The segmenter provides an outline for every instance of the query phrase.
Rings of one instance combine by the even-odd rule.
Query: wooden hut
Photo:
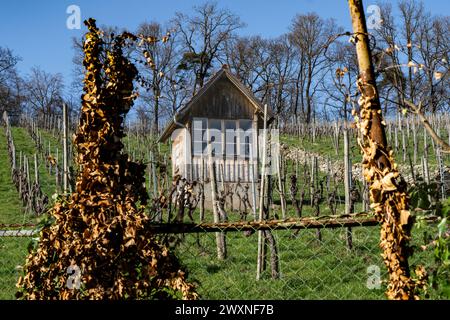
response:
[[[172,173],[177,173],[190,181],[209,181],[209,173],[207,161],[214,160],[216,171],[216,179],[219,186],[229,190],[238,184],[249,184],[253,180],[258,182],[258,156],[260,152],[262,136],[259,132],[264,126],[264,108],[260,101],[229,70],[225,64],[218,72],[213,75],[210,79],[187,104],[178,111],[170,121],[160,137],[160,142],[164,142],[171,138],[171,145]],[[272,118],[272,114],[269,110],[267,116],[269,122]],[[205,185],[205,194],[208,199],[207,189]]]

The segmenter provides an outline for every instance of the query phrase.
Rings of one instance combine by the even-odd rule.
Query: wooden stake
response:
[[[67,104],[63,102],[63,193],[67,195],[68,189],[68,125],[69,127],[68,120],[68,111]]]
[[[281,204],[282,218],[285,219],[286,217],[286,201],[285,197],[283,181],[282,176],[282,166],[281,161],[282,161],[281,157],[281,153],[279,153],[277,157],[277,167],[278,183],[280,199]]]
[[[437,146],[436,151],[437,160],[438,164],[439,176],[441,191],[441,200],[445,200],[446,196],[445,195],[444,173],[444,170],[442,161],[442,157],[441,148]]]
[[[351,214],[352,212],[351,186],[352,182],[352,169],[351,164],[350,153],[349,138],[347,121],[345,121],[344,126],[344,177],[345,199],[345,214]],[[348,249],[352,250],[352,232],[351,228],[347,228],[347,245]]]
[[[210,151],[210,155],[208,163],[210,175],[211,198],[212,202],[213,212],[213,218],[215,223],[220,222],[220,216],[218,204],[217,191],[216,175],[215,168],[215,164],[212,157],[212,153]],[[226,257],[225,236],[223,232],[216,232],[216,238],[217,256],[218,260],[224,260]]]
[[[260,197],[259,202],[259,221],[263,221],[264,205],[265,183],[265,176],[266,156],[267,150],[266,152],[267,134],[267,104],[264,105],[263,135],[262,148],[263,152],[262,157],[261,180],[259,196]],[[259,280],[261,277],[264,261],[264,256],[265,238],[263,235],[262,231],[258,231],[258,248],[257,265],[256,280]]]
[[[251,145],[250,150],[250,165],[251,171],[250,175],[251,183],[252,201],[252,205],[253,219],[255,222],[257,220],[256,205],[256,194],[255,175],[255,164],[253,158],[253,145]]]
[[[413,153],[413,161],[414,165],[417,163],[418,149],[417,133],[416,132],[415,119],[413,119],[412,124],[413,143],[414,144]]]
[[[203,222],[204,221],[205,213],[205,184],[204,161],[203,154],[202,152],[201,159],[201,172],[200,176],[201,182],[200,209],[199,218],[200,222]]]
[[[37,153],[35,153],[34,156],[34,162],[35,178],[35,182],[38,186],[39,182],[39,177],[38,164],[38,160]]]

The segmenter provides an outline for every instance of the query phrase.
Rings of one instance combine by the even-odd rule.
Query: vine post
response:
[[[63,102],[63,193],[67,195],[68,187],[68,115],[67,104]]]

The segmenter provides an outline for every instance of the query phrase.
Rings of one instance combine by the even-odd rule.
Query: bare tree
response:
[[[20,59],[19,57],[14,55],[12,51],[8,48],[6,48],[0,47],[0,82],[1,84],[4,79],[6,74],[13,69],[14,69],[17,63]]]
[[[417,42],[418,60],[414,65],[409,68],[409,72],[415,71],[423,77],[423,81],[420,82],[420,91],[417,96],[416,102],[420,99],[426,110],[434,113],[447,105],[448,101],[449,62],[450,38],[450,24],[447,17],[430,17],[429,15],[423,18],[417,36]],[[411,102],[416,97],[411,96]],[[417,71],[420,66],[422,71]]]
[[[20,59],[18,56],[14,55],[10,49],[0,47],[0,112],[7,111],[11,115],[19,115],[22,110],[22,104],[25,99],[23,89],[23,79],[19,75],[16,69],[16,65]]]
[[[265,68],[270,62],[270,57],[268,54],[267,45],[267,41],[262,39],[260,36],[254,36],[250,37],[237,37],[226,42],[226,61],[232,71],[241,81],[245,85],[255,94],[261,91],[262,74]]]
[[[295,45],[296,49],[298,65],[295,80],[296,88],[294,102],[294,113],[297,115],[299,107],[305,123],[310,123],[312,120],[314,97],[325,74],[328,60],[324,54],[329,44],[331,35],[337,34],[339,30],[333,20],[324,20],[314,13],[303,15],[297,15],[292,22],[290,35],[292,43]]]
[[[37,68],[32,68],[31,73],[26,82],[26,88],[29,106],[36,115],[48,115],[54,113],[61,113],[62,100],[63,80],[61,74],[54,74],[48,73],[41,69]]]
[[[167,107],[165,110],[165,115],[170,118],[182,107],[191,95],[191,87],[189,84],[189,76],[183,70],[177,69],[170,69],[166,76],[170,79],[170,84],[166,88],[165,93],[167,101]]]
[[[427,111],[434,113],[446,107],[448,101],[449,63],[448,58],[450,25],[447,18],[439,17],[434,17],[424,11],[422,2],[414,1],[402,1],[399,6],[401,20],[398,26],[395,22],[390,5],[382,5],[383,24],[376,34],[379,41],[378,46],[383,55],[378,68],[383,77],[382,82],[393,89],[398,97],[394,100],[385,94],[384,99],[389,103],[402,109],[404,113],[412,113],[418,116],[431,138],[441,147],[443,152],[450,152],[450,147],[432,127],[426,116]]]
[[[173,34],[167,33],[160,24],[156,22],[144,23],[139,26],[137,33],[141,41],[138,43],[136,52],[139,58],[147,61],[140,69],[140,84],[147,91],[140,95],[149,107],[148,109],[152,116],[153,121],[152,130],[156,134],[159,130],[159,126],[161,109],[165,110],[170,109],[170,105],[166,104],[171,101],[165,94],[166,89],[170,90],[170,86],[173,86],[176,80],[172,79],[170,71],[176,68],[176,54]],[[145,41],[145,39],[149,39],[154,41]],[[157,41],[159,39],[164,39],[164,41]]]
[[[424,11],[423,2],[413,1],[402,1],[399,5],[400,19],[394,19],[392,6],[388,4],[381,4],[383,21],[382,25],[375,33],[377,40],[377,46],[382,55],[379,60],[378,71],[382,73],[383,78],[382,82],[386,85],[390,85],[396,95],[396,101],[390,101],[402,108],[408,108],[405,99],[415,104],[422,101],[422,110],[434,112],[445,106],[448,99],[448,90],[446,85],[448,79],[449,25],[448,18],[442,17],[434,17]]]
[[[8,72],[9,76],[5,80],[0,83],[0,112],[7,111],[10,116],[15,117],[19,116],[22,111],[23,105],[26,100],[24,89],[24,82],[16,70],[11,70]]]
[[[220,9],[216,2],[208,2],[202,5],[194,7],[194,14],[191,16],[178,12],[173,22],[177,31],[180,33],[183,49],[183,60],[179,68],[192,71],[194,78],[193,94],[195,94],[198,88],[202,87],[216,61],[223,60],[224,46],[227,41],[232,38],[235,31],[243,26],[243,24],[238,16],[225,9]]]
[[[289,96],[288,98],[289,91],[287,88],[291,82],[291,80],[293,73],[293,60],[295,56],[293,45],[289,39],[288,35],[284,35],[269,42],[269,55],[271,58],[271,63],[273,66],[273,72],[271,73],[273,86],[271,102],[271,105],[277,118],[281,116],[288,107]],[[288,119],[289,117],[286,113],[284,118]]]
[[[138,126],[137,129],[138,133],[142,135],[146,135],[151,129],[151,117],[149,114],[148,108],[142,105],[137,105],[136,108],[136,114],[138,122]]]
[[[253,82],[252,87],[253,93],[262,101],[266,101],[270,106],[272,103],[270,100],[272,93],[274,85],[273,81],[274,81],[275,66],[273,57],[270,55],[273,54],[273,46],[271,46],[271,41],[266,39],[260,39],[253,58],[257,67],[257,76],[254,80],[258,82]]]
[[[356,82],[358,73],[357,64],[357,59],[353,45],[346,43],[338,42],[330,54],[328,55],[329,61],[329,74],[326,81],[323,82],[323,92],[327,94],[328,99],[324,105],[334,108],[338,112],[339,118],[349,121],[352,100],[356,98],[351,96],[354,95],[357,89],[356,86]]]
[[[404,0],[399,3],[400,17],[403,23],[402,33],[403,37],[406,42],[406,48],[408,63],[414,60],[414,48],[413,44],[416,40],[419,29],[422,19],[422,14],[424,9],[422,3],[420,2],[408,0],[406,1]],[[410,100],[415,94],[415,88],[414,83],[413,72],[412,68],[408,68],[408,76],[407,76],[409,92],[408,91]]]

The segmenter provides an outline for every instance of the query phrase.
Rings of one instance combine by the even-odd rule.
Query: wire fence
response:
[[[209,232],[191,233],[179,236],[180,242],[177,248],[178,255],[187,268],[192,280],[198,281],[200,295],[205,299],[378,299],[382,299],[384,290],[381,282],[384,272],[378,246],[379,230],[377,226],[363,226],[367,221],[352,221],[352,250],[347,245],[348,229],[344,219],[313,220],[300,222],[294,221],[275,224],[267,223],[255,226],[255,229],[238,227],[232,231],[224,225],[224,237],[226,245],[226,257],[219,260],[218,253],[217,239],[220,233],[213,232],[209,227],[204,229]],[[258,281],[258,245],[260,236],[266,239],[262,256],[260,275]]]
[[[384,299],[387,282],[387,273],[382,260],[379,245],[379,225],[373,216],[365,214],[351,214],[351,215],[293,218],[281,220],[225,222],[217,223],[152,223],[147,226],[160,235],[176,253],[188,273],[188,278],[197,284],[200,297],[207,300],[266,299]],[[18,277],[22,274],[22,268],[29,250],[38,241],[39,231],[35,225],[0,225],[0,299],[14,299]],[[432,252],[417,250],[410,260],[411,269],[420,264],[432,261]],[[424,230],[413,229],[412,248],[418,248],[426,243],[422,237]],[[264,240],[261,252],[259,249],[261,238]],[[351,247],[349,247],[349,231],[351,235]]]
[[[162,186],[163,192],[153,192],[154,199],[146,210],[153,219],[164,223],[153,222],[149,227],[162,236],[173,248],[187,270],[190,279],[198,283],[198,291],[203,299],[384,299],[387,276],[379,246],[379,226],[370,213],[367,186],[362,180],[360,167],[354,166],[350,175],[352,181],[350,191],[344,188],[344,162],[336,157],[334,161],[315,152],[304,152],[300,148],[290,147],[282,156],[278,174],[280,178],[271,180],[266,191],[267,218],[258,221],[256,216],[257,206],[250,195],[252,189],[258,194],[259,179],[248,189],[238,183],[223,185],[220,166],[211,176],[217,175],[217,199],[211,199],[211,191],[203,187],[205,181],[199,181],[194,189],[188,180],[175,185],[167,171],[156,171],[170,166],[168,160],[151,160],[148,169],[150,191]],[[32,210],[25,209],[19,212],[2,214],[0,222],[0,299],[13,299],[16,291],[15,285],[20,274],[29,249],[38,239],[36,224],[40,217]],[[404,172],[411,171],[409,182],[418,185],[424,180],[434,187],[427,191],[427,197],[435,202],[450,195],[450,172],[445,158],[438,153],[435,158],[430,158],[430,167],[424,160],[421,166],[403,163]],[[50,190],[58,190],[58,169],[55,173],[41,161],[39,170],[30,164],[27,186],[31,186],[32,174],[40,171],[39,181],[48,189],[46,193],[52,202]],[[212,223],[214,213],[208,210],[208,201],[219,202],[227,217]],[[434,259],[429,253],[417,250],[411,260],[411,266]],[[413,248],[425,245],[421,230],[413,229]],[[29,149],[33,149],[33,142],[23,138],[21,149],[17,138],[18,152],[25,154],[25,142],[30,142]],[[23,168],[24,162],[19,155],[17,168]],[[364,214],[339,215],[348,212],[364,211]],[[22,200],[22,206],[27,209],[29,201]],[[10,181],[10,188],[22,189]],[[8,134],[20,137],[17,130]],[[4,156],[8,157],[9,150],[5,147]],[[8,137],[5,132],[5,146]],[[352,208],[347,212],[346,205]],[[185,223],[190,217],[192,222]]]
[[[19,276],[22,272],[22,266],[25,262],[28,251],[28,247],[33,240],[32,232],[27,228],[23,229],[6,230],[4,229],[0,231],[0,299],[6,299],[10,300],[15,298],[16,286],[15,286]]]
[[[386,276],[378,247],[379,229],[374,219],[367,217],[332,217],[319,219],[311,218],[293,219],[273,221],[208,224],[153,224],[155,232],[160,233],[171,243],[182,263],[188,271],[189,278],[198,284],[198,291],[203,299],[383,299],[384,284],[380,281]],[[13,299],[16,289],[15,285],[26,257],[28,248],[37,237],[36,230],[29,226],[19,228],[15,227],[0,231],[0,299]],[[256,281],[258,253],[258,238],[260,234],[267,240],[264,246],[260,278]],[[218,257],[217,239],[220,234],[224,236],[226,253],[224,257]],[[347,248],[348,227],[352,225],[352,249]]]

